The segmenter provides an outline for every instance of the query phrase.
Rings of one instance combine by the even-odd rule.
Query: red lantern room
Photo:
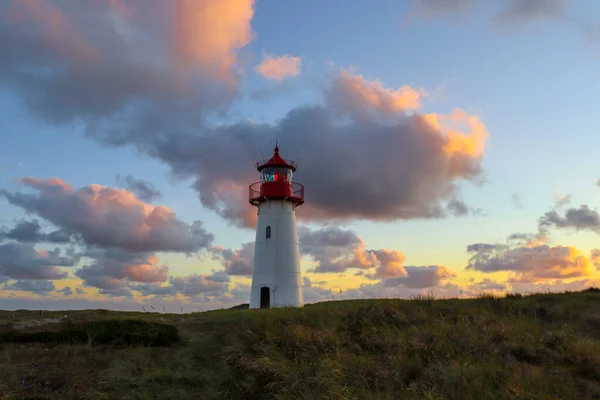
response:
[[[293,181],[292,177],[297,167],[297,162],[286,160],[279,155],[279,147],[276,145],[273,156],[268,160],[256,163],[256,167],[260,174],[260,181],[254,183],[249,186],[249,203],[257,207],[262,201],[276,199],[292,201],[296,207],[304,203],[304,189],[303,185]]]

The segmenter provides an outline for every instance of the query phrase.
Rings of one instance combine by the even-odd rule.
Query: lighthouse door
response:
[[[268,287],[261,287],[260,296],[260,308],[270,308],[270,288]]]

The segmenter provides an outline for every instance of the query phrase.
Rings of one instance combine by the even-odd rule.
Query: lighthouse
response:
[[[261,180],[249,186],[249,203],[258,208],[258,221],[256,230],[254,260],[249,308],[303,307],[299,247],[295,213],[296,207],[304,203],[304,186],[292,180],[297,167],[296,162],[281,158],[277,144],[273,156],[268,160],[255,163]]]

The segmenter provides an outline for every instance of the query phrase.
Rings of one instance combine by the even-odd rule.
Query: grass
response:
[[[187,399],[591,399],[600,397],[600,291],[589,290],[562,294],[510,295],[502,298],[486,295],[467,300],[437,300],[432,296],[403,300],[348,300],[307,305],[304,309],[249,310],[233,309],[182,315],[150,313],[127,313],[92,310],[56,313],[53,317],[63,317],[63,321],[51,327],[28,327],[16,334],[6,322],[40,318],[39,312],[0,312],[0,339],[0,398],[13,399]],[[80,331],[104,333],[90,341],[71,333]],[[160,343],[151,341],[161,331],[170,338]],[[59,333],[60,340],[45,340],[47,332]]]
[[[25,332],[12,329],[0,333],[0,344],[25,343],[39,343],[60,344],[83,343],[101,345],[156,346],[165,346],[173,344],[180,340],[177,328],[173,325],[141,320],[110,320],[103,320],[70,323],[69,321],[56,331],[48,330]]]

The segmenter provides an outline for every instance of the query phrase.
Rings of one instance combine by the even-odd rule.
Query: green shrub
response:
[[[120,345],[133,346],[169,346],[181,340],[176,326],[161,323],[139,320],[115,320],[88,321],[68,324],[58,331],[45,331],[31,332],[11,331],[0,333],[0,343],[20,343],[27,342],[50,343],[79,343]]]

